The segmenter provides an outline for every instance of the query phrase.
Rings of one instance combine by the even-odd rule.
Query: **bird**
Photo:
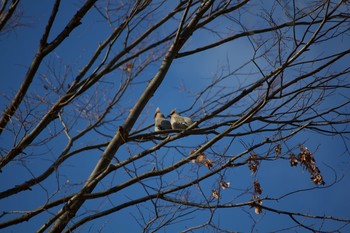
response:
[[[171,120],[170,121],[173,130],[174,129],[185,129],[191,125],[193,124],[193,122],[191,118],[187,117],[183,117],[178,114],[175,109],[170,113]]]
[[[172,129],[172,127],[169,121],[165,119],[165,117],[160,111],[159,107],[158,106],[155,112],[154,119],[155,117],[155,129],[154,127],[155,132],[159,132],[157,131]]]

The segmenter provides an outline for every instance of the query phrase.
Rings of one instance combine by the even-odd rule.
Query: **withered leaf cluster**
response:
[[[260,196],[262,193],[262,189],[260,184],[258,180],[256,179],[255,178],[254,185],[254,193],[251,200],[253,201],[250,205],[251,207],[255,209],[255,213],[258,214],[260,214],[262,211],[262,207],[260,206],[264,203],[260,200]]]
[[[211,169],[213,166],[213,164],[211,160],[205,157],[207,156],[203,153],[205,152],[200,152],[196,158],[191,160],[194,163],[202,164],[208,168],[209,169]],[[190,155],[194,154],[199,148],[195,148],[197,149],[194,149],[190,151]]]
[[[257,170],[259,165],[259,161],[257,160],[257,156],[256,154],[252,154],[248,159],[248,166],[251,171],[252,171],[252,175],[253,173],[254,175]]]
[[[320,171],[316,164],[315,158],[308,148],[301,145],[299,145],[300,151],[300,152],[297,156],[291,152],[290,157],[290,165],[293,166],[297,166],[298,162],[304,168],[311,174],[311,181],[316,184],[319,185],[324,185],[325,183],[322,176]]]
[[[261,208],[262,202],[259,195],[263,194],[262,193],[262,189],[260,184],[257,179],[255,179],[254,184],[254,193],[253,193],[251,201],[253,201],[250,205],[251,207],[255,209],[255,213],[259,215],[262,211],[262,206]],[[252,172],[252,174],[255,174],[259,166],[260,162],[259,163],[257,154],[253,153],[248,159],[248,167]],[[276,146],[275,151],[277,154],[281,152],[281,148]],[[279,148],[278,150],[276,149]]]
[[[251,200],[254,201],[249,205],[253,208],[254,208],[255,213],[258,214],[262,213],[262,209],[261,205],[264,203],[260,200],[260,196],[258,195],[253,195]]]

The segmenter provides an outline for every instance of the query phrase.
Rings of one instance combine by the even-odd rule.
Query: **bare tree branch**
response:
[[[31,29],[39,45],[31,61],[24,61],[28,51],[6,50],[15,43],[24,43],[22,27],[16,28],[17,39],[12,43],[12,32],[3,37],[5,54],[12,54],[4,61],[4,87],[0,92],[8,104],[3,104],[3,114],[0,120],[0,166],[4,184],[0,194],[2,209],[0,227],[10,231],[64,232],[81,231],[109,231],[123,220],[129,231],[157,232],[162,231],[190,232],[195,231],[221,232],[306,230],[316,232],[339,232],[348,230],[350,221],[345,212],[326,192],[342,193],[338,202],[346,203],[347,174],[350,113],[349,79],[350,69],[348,61],[350,50],[348,44],[350,28],[349,5],[346,1],[285,1],[263,2],[219,0],[148,1],[90,1],[76,5],[56,0],[44,19],[23,2],[3,0],[0,9],[0,28],[2,35],[11,28],[33,19],[37,22]],[[25,77],[13,98],[7,89],[12,89],[12,77],[7,65],[20,64],[29,68],[24,71],[15,71]],[[72,6],[77,8],[75,15],[69,15]],[[312,205],[321,200],[324,206]],[[238,215],[240,221],[231,224]],[[272,217],[279,224],[271,224]],[[20,19],[23,7],[25,16]]]

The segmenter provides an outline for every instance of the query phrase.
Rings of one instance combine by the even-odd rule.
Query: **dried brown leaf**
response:
[[[257,181],[259,180],[255,180],[254,183],[254,192],[258,194],[261,194],[262,193],[262,189],[259,182]]]
[[[212,164],[211,160],[207,159],[202,163],[209,169],[211,169],[213,166],[213,162]]]
[[[279,144],[275,147],[275,151],[276,155],[281,155],[282,151],[281,145]]]
[[[300,151],[300,152],[297,157],[293,154],[290,155],[290,160],[291,166],[293,166],[300,162],[300,165],[308,171],[311,175],[311,181],[318,185],[324,185],[325,183],[322,176],[321,176],[319,168],[317,167],[315,159],[313,155],[308,148],[303,146],[304,145],[299,145]]]
[[[213,189],[212,192],[212,196],[217,199],[221,198],[220,197],[218,192],[216,191],[218,190]]]
[[[257,214],[261,214],[262,213],[262,209],[261,206],[256,206],[255,209],[255,213]]]
[[[248,167],[252,172],[252,174],[255,174],[258,168],[259,162],[257,159],[257,155],[256,154],[252,154],[248,159]]]
[[[220,183],[220,187],[224,190],[230,187],[230,182],[221,181]]]
[[[297,166],[298,162],[297,158],[296,158],[295,154],[291,153],[290,156],[290,166],[293,166],[291,167],[296,166]]]
[[[253,202],[249,205],[252,207],[254,207],[256,215],[257,214],[258,214],[262,213],[262,209],[261,205],[264,203],[260,200],[260,196],[258,195],[253,195],[251,200],[255,202]]]
[[[200,152],[196,158],[191,160],[193,163],[203,163],[203,161],[206,157],[206,156],[202,151],[201,154]],[[191,155],[197,152],[200,147],[198,148],[196,148],[190,151],[189,154]]]

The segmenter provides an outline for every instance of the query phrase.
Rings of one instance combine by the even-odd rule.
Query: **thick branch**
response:
[[[7,12],[5,14],[3,11],[6,6],[7,2],[8,1],[3,1],[3,5],[1,10],[0,11],[0,31],[2,31],[2,30],[11,17],[15,11],[18,4],[20,0],[12,0],[12,1],[9,7]],[[0,128],[1,130],[1,126]]]

